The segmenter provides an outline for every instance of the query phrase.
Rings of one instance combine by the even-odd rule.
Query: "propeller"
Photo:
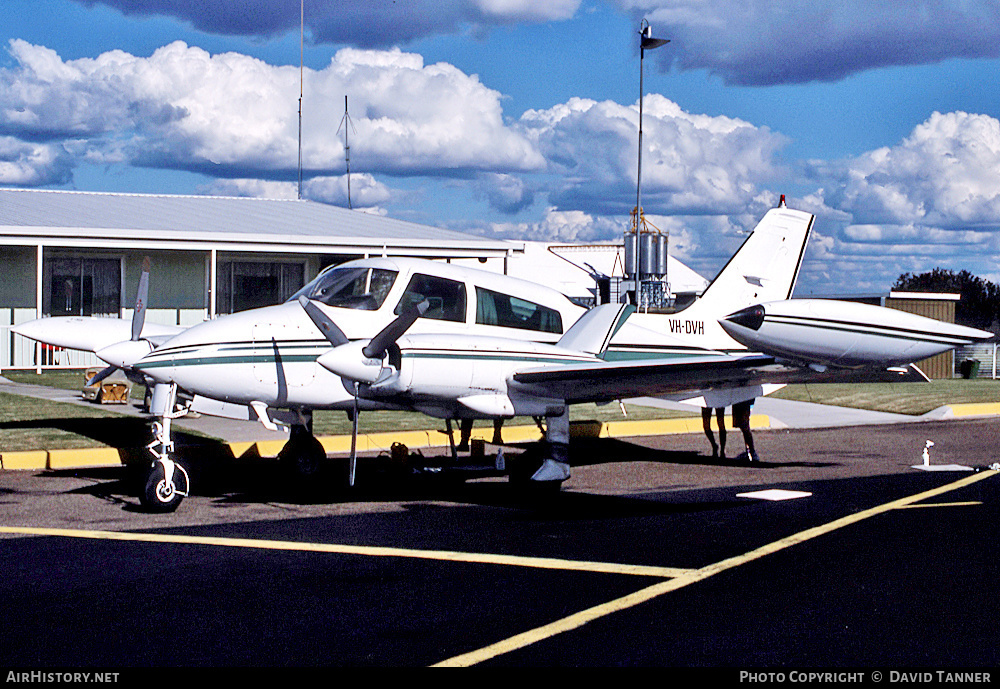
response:
[[[348,472],[348,486],[353,487],[355,483],[357,456],[357,442],[359,419],[359,383],[354,381],[353,386],[354,397],[353,398],[352,433],[351,448],[349,457]]]
[[[426,312],[429,307],[429,303],[426,299],[418,304],[411,304],[392,322],[381,331],[361,350],[366,358],[381,359],[389,347],[412,326],[414,322]]]
[[[353,487],[355,480],[357,458],[356,454],[360,405],[360,382],[374,383],[381,369],[381,361],[390,346],[412,326],[414,322],[430,308],[427,300],[409,306],[395,319],[364,345],[359,342],[349,342],[342,330],[313,302],[301,295],[298,300],[309,317],[328,341],[332,344],[333,348],[318,359],[318,363],[352,383],[349,389],[353,390],[352,436],[348,475],[348,484]]]
[[[298,301],[309,317],[334,347],[345,344],[349,341],[342,330],[313,302],[303,295],[298,297]]]
[[[114,344],[101,350],[98,356],[110,364],[86,381],[85,386],[91,386],[103,380],[121,368],[125,368],[131,363],[150,351],[145,348],[138,348],[128,343],[140,341],[145,318],[148,295],[150,270],[151,266],[149,256],[143,259],[141,276],[138,284],[136,305],[133,313],[131,327],[131,339],[127,342]]]

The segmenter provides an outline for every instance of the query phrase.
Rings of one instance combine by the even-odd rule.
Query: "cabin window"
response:
[[[424,318],[462,322],[466,321],[466,289],[464,283],[435,276],[414,273],[394,313],[399,314],[408,306],[418,304],[426,299],[430,305],[428,309],[424,314]]]
[[[476,287],[477,300],[476,319],[477,324],[521,329],[560,334],[563,332],[560,313],[553,309],[516,297],[483,288]]]
[[[219,314],[233,313],[281,303],[301,288],[304,282],[304,263],[236,261],[223,261],[218,264],[217,284],[218,294],[217,306]]]
[[[376,268],[358,267],[344,267],[324,271],[315,279],[290,298],[295,299],[302,295],[335,307],[363,310],[377,310],[382,306],[398,275],[397,271]]]
[[[43,262],[43,313],[53,316],[120,316],[122,293],[122,263],[120,258],[95,258],[47,257]]]

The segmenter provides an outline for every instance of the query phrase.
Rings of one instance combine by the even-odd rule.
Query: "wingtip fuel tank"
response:
[[[991,338],[992,333],[932,319],[898,310],[853,302],[819,299],[796,299],[766,303],[742,309],[720,320],[721,325],[731,337],[750,349],[774,356],[813,364],[846,367],[879,366],[893,366],[915,362],[961,346]]]

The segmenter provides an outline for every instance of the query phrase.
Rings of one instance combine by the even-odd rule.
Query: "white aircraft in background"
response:
[[[61,316],[36,319],[10,328],[12,332],[55,347],[92,352],[109,365],[85,383],[90,385],[105,378],[120,368],[136,382],[141,384],[146,382],[131,370],[129,363],[136,361],[156,347],[182,331],[184,327],[149,323],[145,323],[145,314],[148,300],[150,261],[147,256],[143,262],[137,293],[136,305],[131,319],[84,316]]]
[[[142,502],[155,508],[174,509],[188,489],[187,474],[171,460],[170,422],[178,389],[194,395],[191,410],[256,419],[271,427],[276,421],[292,428],[281,457],[308,465],[326,456],[311,432],[312,409],[345,409],[354,417],[363,409],[412,409],[440,418],[505,418],[516,415],[545,416],[547,455],[532,479],[557,483],[567,477],[568,406],[574,403],[671,394],[676,399],[698,399],[702,405],[719,406],[758,396],[766,384],[871,371],[914,361],[990,334],[886,309],[807,299],[812,321],[786,319],[800,306],[791,296],[814,216],[782,207],[770,211],[699,300],[676,314],[633,313],[631,307],[608,305],[586,312],[549,288],[487,272],[417,259],[365,259],[327,269],[285,304],[230,315],[194,326],[163,343],[124,341],[97,351],[109,363],[155,382],[153,404],[157,450]],[[854,308],[861,318],[839,318]]]

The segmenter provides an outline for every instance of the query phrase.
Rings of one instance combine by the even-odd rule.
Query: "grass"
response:
[[[70,449],[103,447],[109,444],[110,423],[117,424],[132,421],[127,417],[107,411],[95,405],[92,409],[84,406],[38,399],[0,392],[0,452],[7,452],[46,449]],[[121,436],[120,430],[114,434]]]
[[[33,371],[5,371],[2,376],[13,382],[40,385],[59,389],[81,391],[86,378],[84,369],[68,369],[66,370],[48,370],[38,374]],[[142,399],[145,389],[143,385],[132,385],[130,397],[134,399]]]
[[[811,402],[877,411],[914,415],[921,415],[942,406],[954,404],[1000,402],[1000,381],[988,379],[945,379],[922,383],[904,383],[804,384],[790,385],[773,394],[774,398]]]

